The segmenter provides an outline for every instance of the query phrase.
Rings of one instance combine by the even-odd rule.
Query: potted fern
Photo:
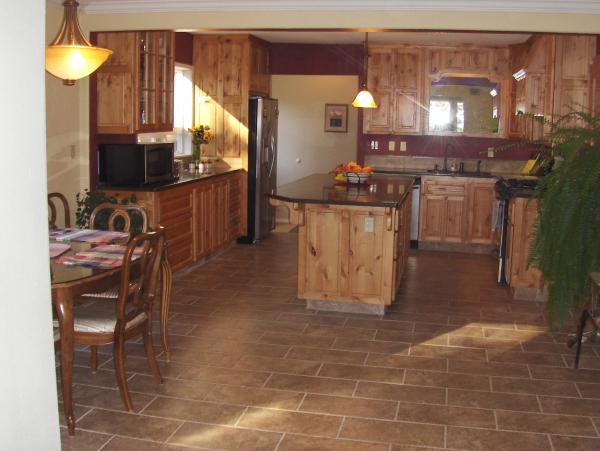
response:
[[[536,191],[540,204],[530,254],[530,264],[538,268],[548,289],[547,311],[550,330],[563,329],[571,311],[576,313],[590,301],[590,285],[589,272],[600,270],[600,118],[585,113],[577,112],[562,117],[552,125],[550,136],[555,163],[552,171],[542,177]]]

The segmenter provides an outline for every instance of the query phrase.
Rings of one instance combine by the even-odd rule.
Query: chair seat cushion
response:
[[[74,331],[85,333],[110,333],[114,332],[117,320],[115,309],[115,303],[102,301],[88,303],[74,307]],[[141,312],[126,324],[126,330],[138,325],[147,319],[147,313]],[[134,307],[130,305],[127,308],[127,312],[131,312]],[[54,327],[58,327],[58,320],[53,320]]]
[[[102,292],[90,293],[86,293],[81,295],[82,297],[99,298],[113,299],[117,299],[119,294],[119,288],[120,287],[116,286]]]

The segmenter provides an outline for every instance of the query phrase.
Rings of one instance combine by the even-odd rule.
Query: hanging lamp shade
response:
[[[377,108],[377,105],[372,95],[369,91],[367,87],[368,65],[368,33],[365,33],[364,49],[363,54],[363,65],[364,71],[363,78],[363,82],[361,86],[361,89],[357,95],[352,103],[352,107],[363,108]]]
[[[52,43],[46,47],[46,70],[53,75],[63,80],[65,85],[74,85],[76,80],[86,77],[96,70],[113,52],[107,49],[92,46],[90,42],[84,37],[79,26],[77,15],[78,2],[74,0],[65,0],[63,4],[64,8],[64,15],[60,30]]]

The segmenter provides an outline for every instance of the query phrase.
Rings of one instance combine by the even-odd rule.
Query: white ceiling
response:
[[[332,11],[401,11],[405,10],[416,11],[474,11],[563,12],[593,14],[600,14],[600,0],[436,0],[250,0],[78,0],[86,14],[100,13],[133,12],[202,11],[305,11],[309,10]],[[48,0],[55,3],[60,0]]]
[[[370,44],[410,44],[433,45],[454,45],[469,44],[481,46],[502,46],[524,42],[532,35],[520,33],[473,33],[424,31],[402,32],[404,31],[392,32],[369,32],[369,40]],[[366,35],[362,32],[338,31],[285,31],[237,30],[233,33],[248,33],[272,43],[336,44],[361,44],[364,40]],[[199,30],[194,32],[211,34],[222,33],[232,33],[232,31],[206,30]]]

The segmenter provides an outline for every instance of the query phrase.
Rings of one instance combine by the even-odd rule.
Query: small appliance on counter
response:
[[[174,180],[174,143],[157,143],[155,144],[100,144],[98,155],[98,180],[100,185],[117,187],[138,186],[162,182],[170,182]]]

